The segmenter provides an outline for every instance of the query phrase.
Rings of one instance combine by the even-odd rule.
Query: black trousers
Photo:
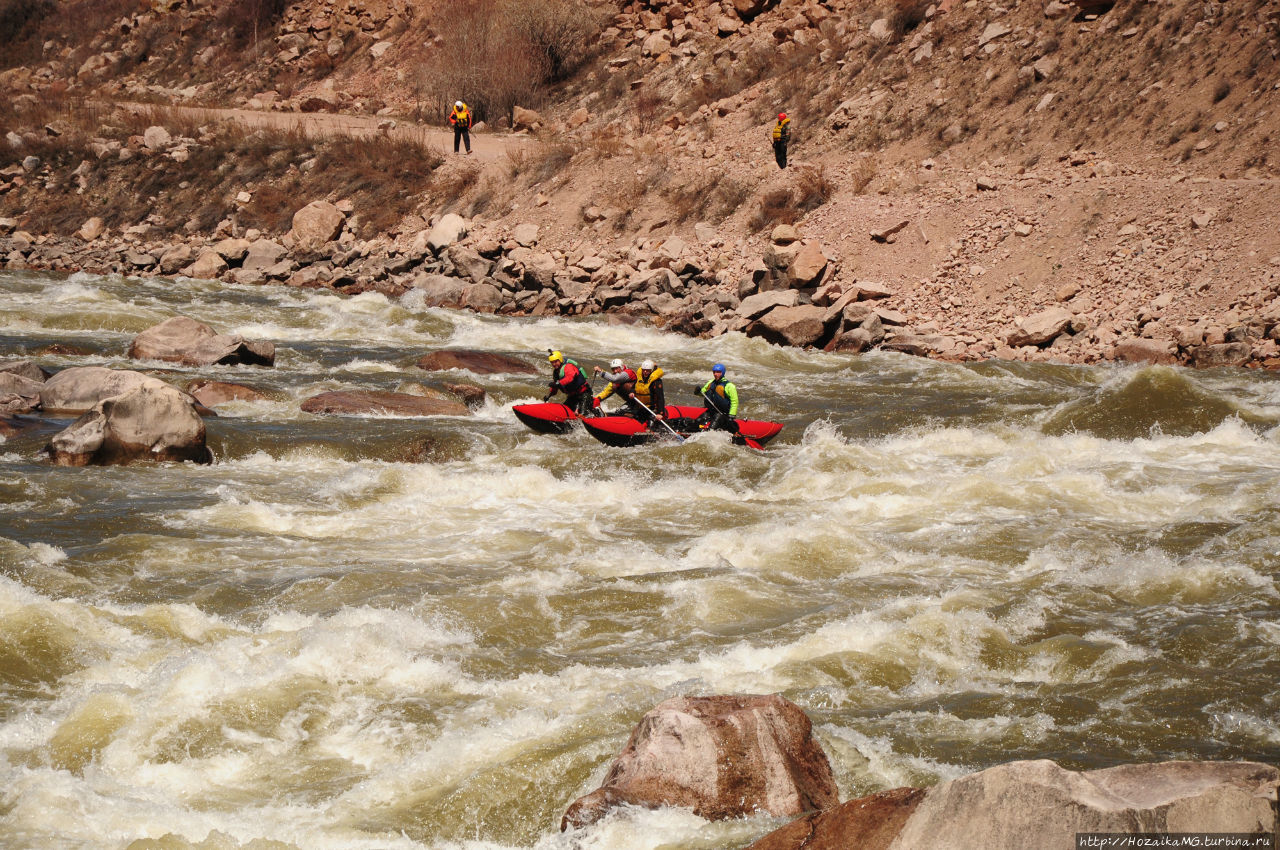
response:
[[[787,143],[784,141],[773,141],[773,147],[776,161],[779,167],[785,169],[787,165]]]
[[[471,149],[469,137],[469,129],[463,126],[455,125],[454,130],[454,152],[458,154],[460,141],[465,142],[465,149],[469,154]]]
[[[738,423],[730,415],[712,407],[707,407],[696,421],[700,426],[705,422],[707,428],[714,430],[724,430],[736,435],[739,431]]]

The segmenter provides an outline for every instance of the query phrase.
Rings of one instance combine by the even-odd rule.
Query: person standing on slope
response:
[[[579,415],[586,415],[590,409],[591,387],[577,363],[571,359],[566,359],[560,351],[549,351],[548,360],[552,368],[552,379],[544,402],[548,401],[559,391],[563,391],[566,397],[565,404]]]
[[[725,366],[717,362],[712,369],[713,378],[700,389],[706,410],[697,420],[700,428],[722,430],[735,434],[739,433],[739,426],[735,419],[738,409],[738,393],[735,385],[725,379]]]
[[[469,136],[469,131],[472,125],[472,117],[468,107],[463,101],[455,101],[453,110],[448,119],[454,130],[454,150],[455,154],[459,153],[460,141],[465,143],[466,154],[471,155],[471,148]]]
[[[790,135],[790,120],[785,113],[779,113],[777,123],[772,130],[772,143],[776,161],[780,169],[785,169],[787,165],[787,151]]]

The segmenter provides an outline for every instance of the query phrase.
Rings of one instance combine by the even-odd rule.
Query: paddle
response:
[[[763,451],[764,446],[752,438],[742,434],[740,430],[735,435],[743,440],[744,444],[754,449]],[[724,414],[720,413],[718,408],[705,391],[700,391],[700,393],[710,406],[710,410],[715,410],[718,416],[724,416]]]
[[[638,404],[657,421],[661,422],[666,429],[682,444],[686,439],[679,434],[663,419],[659,417],[646,405],[636,397],[632,396],[632,399]]]

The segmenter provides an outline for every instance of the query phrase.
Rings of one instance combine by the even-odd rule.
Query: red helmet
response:
[[[778,120],[781,121],[786,120],[787,117],[785,113],[780,113],[778,116]]]

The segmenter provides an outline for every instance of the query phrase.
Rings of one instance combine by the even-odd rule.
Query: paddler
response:
[[[636,389],[637,375],[635,371],[627,367],[622,359],[616,358],[611,361],[607,372],[598,366],[593,367],[594,374],[603,376],[606,382],[605,386],[592,400],[593,408],[599,409],[602,401],[615,394],[626,402],[629,415],[646,422],[650,418],[636,401]]]
[[[552,378],[548,392],[542,401],[547,402],[559,391],[564,392],[566,399],[565,404],[580,415],[586,415],[591,408],[591,388],[581,369],[574,360],[565,358],[561,351],[549,351],[548,360],[552,369]]]
[[[655,362],[649,358],[642,362],[638,371],[634,392],[635,399],[646,407],[645,418],[641,421],[650,422],[655,417],[662,420],[666,420],[666,410],[665,395],[662,379],[664,372],[662,368],[656,366]]]
[[[739,426],[735,419],[738,409],[738,394],[736,386],[725,378],[725,365],[716,362],[712,368],[712,379],[701,388],[700,393],[706,409],[697,421],[701,429],[726,430],[736,435],[739,431]]]

